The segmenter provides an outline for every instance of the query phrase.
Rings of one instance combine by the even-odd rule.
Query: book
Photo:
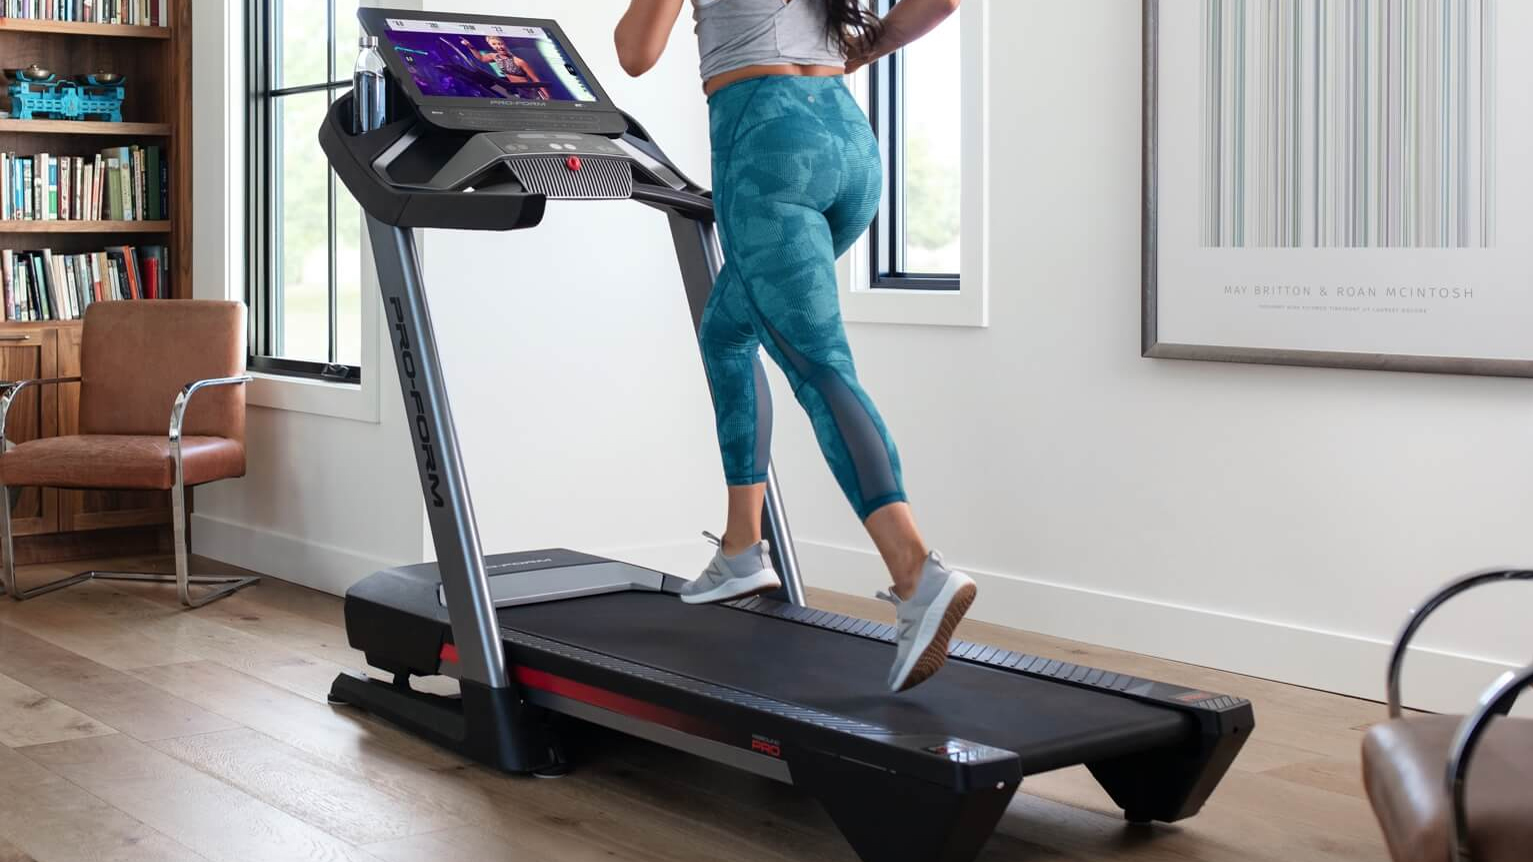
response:
[[[147,211],[144,204],[145,198],[144,153],[143,149],[134,146],[131,150],[134,184],[134,210],[138,219],[142,220],[147,218]]]
[[[47,172],[47,205],[45,219],[50,220],[57,220],[59,216],[59,165],[57,157],[45,155],[43,157]]]
[[[148,217],[152,220],[160,220],[165,218],[163,208],[162,187],[163,177],[161,171],[161,151],[159,146],[148,146],[145,152],[145,171],[148,188],[146,193],[147,199]]]
[[[107,182],[107,191],[105,213],[105,218],[112,220],[119,220],[123,218],[124,209],[122,199],[122,179],[119,162],[116,158],[108,158],[106,162]]]

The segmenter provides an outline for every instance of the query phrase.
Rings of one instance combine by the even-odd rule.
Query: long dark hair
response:
[[[843,55],[850,57],[860,53],[873,45],[882,33],[883,23],[881,18],[865,6],[862,0],[823,0],[826,10],[826,28],[828,37],[841,47]]]

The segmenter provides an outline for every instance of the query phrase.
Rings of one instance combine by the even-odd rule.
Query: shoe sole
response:
[[[681,596],[681,600],[686,604],[701,605],[714,604],[758,596],[769,593],[781,588],[781,581],[773,573],[768,580],[763,580],[758,576],[728,582],[708,592],[692,596]],[[731,591],[727,588],[733,586],[744,587],[739,591]]]
[[[903,692],[920,685],[944,667],[947,660],[951,638],[958,624],[964,617],[977,595],[977,586],[971,582],[959,587],[954,593],[945,611],[936,633],[918,658],[904,681],[896,691]]]

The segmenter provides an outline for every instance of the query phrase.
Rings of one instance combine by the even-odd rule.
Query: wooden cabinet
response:
[[[191,296],[192,184],[191,158],[192,0],[168,0],[168,26],[133,26],[0,17],[0,56],[8,69],[35,63],[65,75],[107,70],[126,74],[123,122],[0,119],[0,150],[25,155],[92,156],[104,148],[133,145],[162,147],[171,197],[166,220],[157,221],[0,220],[0,250],[51,249],[55,254],[93,252],[112,246],[166,246],[170,254],[170,299]],[[145,553],[169,550],[169,495],[157,493],[24,489],[14,509],[17,563],[44,562],[89,556]],[[81,324],[77,321],[39,323],[0,321],[0,380],[78,375]],[[18,441],[78,431],[78,385],[45,387],[22,394],[9,424],[9,439]],[[12,108],[8,95],[0,91],[0,109]]]
[[[0,381],[57,377],[57,330],[52,327],[11,328],[0,334]],[[58,434],[59,394],[56,387],[30,387],[19,395],[10,413],[5,431],[8,440],[17,443]],[[18,536],[58,532],[58,492],[53,489],[26,488],[21,490],[19,499],[12,509],[13,529]]]
[[[18,562],[40,562],[92,555],[155,549],[162,545],[161,535],[171,519],[169,495],[163,492],[97,491],[25,488],[12,510],[13,526],[18,537]],[[80,342],[82,327],[77,321],[46,324],[8,324],[0,333],[0,381],[80,375]],[[28,388],[18,398],[7,424],[7,438],[14,444],[41,437],[79,433],[79,383]]]

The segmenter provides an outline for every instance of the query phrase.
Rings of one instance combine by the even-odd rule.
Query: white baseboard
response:
[[[1385,640],[1132,597],[966,568],[980,585],[983,597],[970,612],[974,619],[1028,631],[1372,700],[1382,700],[1389,645]],[[413,561],[391,560],[200,515],[193,515],[194,552],[336,595],[373,571]],[[1469,708],[1490,681],[1513,666],[1495,660],[1416,647],[1408,660],[1404,691],[1409,707],[1459,713]],[[810,586],[865,596],[887,587],[887,575],[876,553],[800,540],[799,555]],[[707,562],[707,548],[695,540],[633,547],[591,549],[595,553],[686,576]]]
[[[971,608],[971,618],[1032,632],[1338,693],[1382,701],[1390,641],[1121,595],[966,568],[980,586],[982,599]],[[1413,647],[1407,661],[1403,689],[1408,707],[1445,712],[1468,711],[1491,681],[1514,666],[1490,659]],[[799,557],[811,586],[864,595],[887,588],[887,573],[875,552],[799,540]]]
[[[192,551],[197,554],[331,594],[342,595],[352,584],[375,571],[413,561],[389,560],[351,549],[321,544],[305,538],[194,513],[191,517]]]

